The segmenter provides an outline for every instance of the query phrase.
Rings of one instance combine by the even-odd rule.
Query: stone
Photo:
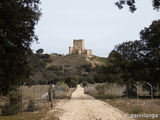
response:
[[[82,39],[77,39],[79,40],[74,39],[73,42],[73,47],[69,47],[69,54],[75,54],[79,55],[83,54],[88,55],[92,55],[92,50],[88,49],[85,49],[84,46],[84,40]]]

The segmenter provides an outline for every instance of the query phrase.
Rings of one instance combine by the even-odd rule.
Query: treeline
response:
[[[140,40],[139,40],[124,42],[115,46],[114,50],[111,51],[107,60],[107,66],[101,68],[101,72],[103,72],[103,75],[99,75],[104,77],[106,81],[113,83],[117,83],[121,85],[125,84],[128,88],[130,95],[132,95],[135,93],[134,90],[135,86],[132,84],[138,84],[149,91],[150,91],[150,87],[151,86],[147,85],[147,82],[151,84],[153,87],[153,92],[160,92],[160,20],[156,20],[158,21],[153,21],[151,25],[140,32]]]

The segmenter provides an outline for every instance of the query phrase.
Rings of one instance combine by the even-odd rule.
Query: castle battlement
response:
[[[84,40],[82,39],[74,39],[73,42],[73,47],[69,47],[69,54],[80,54],[78,55],[83,54],[88,55],[92,55],[92,50],[86,49],[85,50],[84,44]]]

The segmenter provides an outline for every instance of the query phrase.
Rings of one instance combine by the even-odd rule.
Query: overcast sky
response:
[[[33,43],[32,48],[35,52],[37,49],[42,48],[44,49],[44,53],[49,53],[69,54],[69,46],[73,46],[73,39],[85,39],[85,49],[93,49],[93,54],[99,56],[107,57],[109,53],[113,50],[115,45],[131,40],[139,40],[139,32],[143,29],[151,24],[153,20],[158,20],[160,17],[160,12],[156,12],[152,7],[151,0],[136,0],[137,11],[134,13],[129,12],[128,6],[125,6],[124,9],[120,10],[114,4],[117,0],[41,0],[42,4],[40,5],[43,14],[37,26],[35,31],[39,38],[39,44]]]

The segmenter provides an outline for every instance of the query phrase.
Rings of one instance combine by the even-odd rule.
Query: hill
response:
[[[73,77],[79,81],[85,81],[86,79],[90,81],[94,82],[94,76],[96,75],[97,71],[97,67],[105,64],[106,60],[106,58],[104,58],[96,56],[78,55],[68,55],[64,56],[60,54],[52,53],[54,54],[33,54],[35,55],[31,58],[32,64],[33,67],[34,65],[34,74],[32,78],[36,83],[41,84],[46,84],[53,83],[55,84],[56,82],[63,81],[68,77]]]

